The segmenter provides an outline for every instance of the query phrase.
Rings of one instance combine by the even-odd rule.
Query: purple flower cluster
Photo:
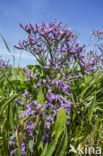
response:
[[[103,39],[103,30],[95,30],[94,32],[94,29],[91,33],[91,34],[96,36],[96,38],[97,36],[99,40]]]
[[[78,75],[73,75],[75,79],[76,78],[82,77],[83,72],[87,74],[92,70],[93,70],[94,63],[93,61],[91,62],[87,60],[83,51],[85,51],[85,45],[82,46],[81,47],[79,42],[76,43],[76,39],[77,37],[76,33],[71,30],[72,29],[67,29],[66,26],[62,26],[62,22],[57,23],[55,19],[54,22],[46,24],[43,21],[41,25],[36,24],[36,25],[29,24],[25,26],[24,27],[21,23],[20,25],[28,34],[27,40],[23,40],[21,43],[20,40],[18,46],[14,46],[19,49],[23,49],[28,51],[33,55],[34,55],[37,61],[41,66],[43,69],[54,70],[60,73],[61,74],[65,73],[66,69],[70,68],[69,72],[70,71],[74,70],[71,68],[75,68],[74,65],[79,67],[82,71],[82,75],[79,71],[77,74]],[[28,82],[30,79],[30,75],[27,71],[27,76]],[[73,77],[69,76],[67,77],[71,78]],[[101,33],[99,32],[99,34],[103,34]]]
[[[74,32],[70,29],[66,29],[65,26],[62,26],[62,22],[57,23],[55,20],[53,23],[51,23],[45,24],[44,22],[40,25],[34,25],[34,26],[31,24],[24,26],[21,23],[20,25],[28,34],[27,40],[23,40],[21,43],[19,40],[19,45],[14,47],[19,49],[23,49],[28,51],[34,55],[37,61],[41,64],[43,68],[56,70],[60,70],[61,68],[66,69],[69,64],[72,63],[72,64],[74,63],[73,60],[78,59],[78,57],[83,50],[84,49],[84,45],[82,46],[79,45],[79,43],[74,43],[74,40],[76,40],[76,33]]]
[[[26,152],[26,142],[24,140],[21,144],[21,155],[24,156],[25,156]],[[12,147],[14,146],[17,147],[17,143],[16,143],[13,141],[9,141],[9,146]],[[13,148],[10,152],[10,156],[13,156],[15,154],[16,150],[14,149]]]
[[[22,93],[22,97],[24,97],[24,98],[28,97],[29,92],[28,94],[27,90],[26,89],[23,95]]]
[[[103,30],[94,30],[96,31],[92,31],[91,33],[94,38],[95,36],[95,42],[93,43],[95,48],[91,53],[91,58],[94,58],[96,67],[98,68],[96,69],[103,69]],[[99,52],[98,50],[99,48]]]
[[[27,83],[28,81],[29,83],[31,76],[31,75],[30,71],[26,68],[24,66],[23,70],[26,74]]]
[[[13,101],[16,103],[20,105],[23,105],[23,102],[18,100],[17,98]]]
[[[46,119],[45,124],[45,130],[43,138],[42,137],[44,145],[46,143],[50,136],[50,128],[52,124],[56,119],[57,115],[61,108],[64,108],[67,114],[67,124],[68,124],[70,119],[68,115],[72,104],[73,104],[69,99],[69,97],[72,95],[69,93],[70,89],[71,81],[64,81],[64,79],[56,78],[52,79],[48,76],[47,75],[45,79],[39,79],[34,90],[37,91],[42,85],[42,88],[45,88],[45,101],[44,105],[39,105],[41,104],[37,103],[37,100],[32,100],[32,97],[29,92],[25,90],[23,94],[22,93],[22,98],[28,99],[27,100],[26,105],[26,109],[22,112],[21,119],[23,119],[29,116],[29,119],[27,123],[26,124],[26,130],[30,140],[33,140],[34,138],[33,132],[37,117],[39,115],[42,121],[42,119]],[[37,80],[38,74],[40,77],[40,73],[36,70],[34,75],[32,75],[28,68],[26,68],[26,71],[29,71],[28,73],[30,73],[31,77],[31,78],[33,81]],[[23,102],[18,100],[19,99],[15,99],[14,102],[17,103],[21,105],[23,105]],[[21,151],[25,150],[24,151],[24,156],[25,154],[26,149],[26,145],[22,147],[22,145],[21,144]],[[22,141],[22,143],[25,142],[25,137]],[[11,141],[9,143],[11,146]],[[21,130],[20,134],[22,132]],[[12,152],[14,152],[13,150]]]
[[[0,59],[0,78],[4,77],[4,76],[3,72],[5,68],[5,70],[11,67],[11,65],[7,62],[2,59]]]
[[[10,67],[9,63],[1,59],[0,60],[0,69],[9,68]]]

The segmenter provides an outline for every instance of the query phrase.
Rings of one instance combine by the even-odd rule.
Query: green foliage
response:
[[[41,104],[42,106],[44,103],[44,94],[41,87],[40,87],[37,97],[37,103]]]
[[[53,155],[58,156],[56,155],[64,156],[68,155],[68,153],[70,149],[70,145],[74,146],[77,151],[79,146],[84,147],[85,144],[89,146],[98,146],[102,148],[103,148],[103,119],[102,115],[103,111],[103,73],[101,72],[93,72],[88,76],[84,75],[84,78],[76,80],[74,80],[72,84],[71,93],[73,94],[72,99],[74,103],[70,112],[71,116],[71,121],[69,126],[66,126],[66,114],[64,110],[62,108],[60,111],[52,129],[52,134],[51,138],[52,138],[49,144],[47,143],[43,148],[43,143],[41,138],[43,137],[44,129],[45,128],[44,121],[45,120],[41,121],[38,131],[37,130],[35,131],[36,139],[37,140],[32,140],[28,141],[28,149],[26,154],[27,156],[29,151],[30,151],[35,155],[39,155],[44,156],[48,155],[52,156]],[[0,122],[0,152],[4,154],[2,155],[7,155],[10,149],[9,149],[8,145],[8,141],[11,140],[11,135],[14,131],[14,126],[19,124],[20,116],[20,111],[21,111],[26,108],[14,104],[13,101],[16,97],[20,98],[25,88],[32,91],[32,87],[26,82],[23,73],[21,69],[16,69],[15,71],[18,75],[15,77],[13,73],[11,68],[10,71],[5,72],[5,75],[7,75],[8,81],[4,76],[0,81],[0,117],[1,115]],[[44,104],[44,95],[42,87],[40,87],[37,94],[38,103],[43,104]],[[17,154],[18,156],[18,148],[16,148],[16,152],[15,155]],[[34,65],[33,68],[37,68]],[[71,156],[74,153],[70,153]]]
[[[52,156],[54,154],[56,156],[59,154],[61,156],[62,156],[62,155],[65,151],[67,147],[68,138],[66,128],[66,114],[64,109],[61,109],[59,113],[56,121],[54,127],[52,137],[53,137],[53,141],[49,144],[47,143],[44,148],[42,155],[47,156]]]
[[[98,71],[94,72],[92,71],[90,75],[83,74],[83,78],[79,79],[71,79],[72,83],[70,91],[72,94],[71,98],[74,103],[69,113],[70,117],[71,117],[69,126],[66,125],[67,118],[66,120],[66,114],[64,109],[61,109],[56,120],[52,125],[51,130],[51,134],[49,142],[43,145],[43,136],[45,129],[45,118],[41,120],[40,115],[35,119],[36,123],[34,127],[34,133],[35,139],[29,141],[28,136],[25,132],[25,125],[30,119],[29,115],[25,120],[21,120],[21,115],[25,108],[26,99],[23,100],[24,104],[23,106],[14,103],[15,98],[23,99],[22,94],[25,89],[30,92],[32,96],[31,98],[36,99],[39,104],[43,105],[45,100],[45,89],[40,86],[36,93],[32,87],[37,83],[39,78],[34,81],[27,82],[25,74],[21,68],[10,67],[7,71],[6,69],[0,70],[0,76],[1,74],[0,83],[0,155],[5,156],[9,155],[12,147],[9,147],[9,141],[12,140],[12,135],[16,126],[16,139],[19,146],[15,146],[15,156],[21,155],[20,146],[21,141],[24,136],[28,139],[26,156],[28,156],[28,153],[31,152],[31,156],[68,156],[68,152],[70,156],[75,155],[74,153],[69,153],[71,144],[74,147],[76,151],[78,151],[79,145],[84,148],[84,145],[95,147],[101,147],[103,150],[103,71]],[[28,67],[33,75],[37,69],[40,73],[40,77],[41,79],[45,77],[46,70],[42,70],[39,65],[29,65]],[[10,50],[6,42],[3,37],[2,37],[7,48],[10,53]],[[23,130],[21,135],[18,133],[21,129]],[[67,70],[69,72],[69,66]],[[61,77],[58,74],[57,77]],[[76,67],[75,70],[76,73]]]
[[[56,137],[56,139],[58,139],[66,127],[66,114],[64,109],[61,109],[58,115],[58,117],[55,123],[54,132],[54,133]]]

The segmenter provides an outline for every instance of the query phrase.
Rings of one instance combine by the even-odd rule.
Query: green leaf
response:
[[[96,101],[96,97],[95,95],[91,105],[89,109],[89,122],[91,123],[93,116],[95,105]]]
[[[44,103],[44,94],[41,87],[40,87],[37,98],[37,103],[41,104],[42,106]]]
[[[67,131],[65,131],[62,137],[60,143],[59,141],[59,146],[56,152],[55,156],[63,156],[66,150],[68,143],[68,136]]]
[[[58,141],[59,138],[61,134],[62,134],[66,127],[66,114],[64,109],[63,108],[59,111],[57,119],[55,123],[54,128],[53,135],[55,135],[55,137],[52,142],[48,145],[46,152],[44,155],[45,156],[52,156],[56,148]]]
[[[6,100],[6,98],[4,99],[5,98],[1,99],[0,103],[0,107],[3,105]]]
[[[16,148],[15,153],[14,155],[17,156],[19,156],[19,152],[18,148]]]
[[[3,105],[0,111],[0,115],[1,115],[5,108],[18,96],[16,95],[12,95]]]
[[[54,151],[56,148],[56,146],[58,141],[59,140],[55,139],[48,145],[48,148],[47,148],[45,156],[52,156]]]
[[[88,133],[90,129],[90,127],[93,117],[94,110],[96,102],[96,95],[93,96],[95,97],[91,97],[92,101],[91,106],[89,107],[88,120],[85,128],[84,135],[84,140],[86,138]]]
[[[8,151],[8,146],[7,148],[8,141],[6,136],[5,131],[7,124],[8,120],[7,122],[7,119],[4,119],[2,126],[3,126],[3,134],[2,132],[3,140],[3,146],[2,144],[3,150],[3,154],[6,155],[7,155]]]
[[[99,108],[101,107],[96,107],[96,111],[98,111],[103,112],[103,109]]]
[[[35,139],[29,141],[29,148],[32,153],[33,150],[34,140]]]
[[[46,143],[46,145],[44,147],[42,152],[40,156],[45,156],[46,155],[46,151],[48,146],[48,143]]]
[[[0,32],[0,35],[7,49],[10,54],[11,54],[10,48],[8,46],[4,38]]]
[[[54,129],[54,133],[57,139],[58,139],[66,127],[66,113],[64,109],[62,108],[59,112],[55,125]]]
[[[42,140],[41,138],[43,137],[44,131],[44,120],[43,120],[40,125],[38,132],[37,139],[37,144],[35,145],[39,146],[39,145]]]
[[[24,89],[27,88],[29,86],[26,81],[15,80],[10,82],[13,84],[11,85],[16,86]]]
[[[14,131],[14,122],[13,109],[13,104],[11,104],[9,108],[10,108],[9,113],[9,120],[12,131]]]

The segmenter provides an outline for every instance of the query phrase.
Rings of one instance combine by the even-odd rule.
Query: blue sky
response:
[[[16,0],[0,0],[0,31],[6,40],[12,51],[12,49],[13,45],[17,45],[19,39],[22,39],[26,37],[26,35],[23,30],[19,27],[19,23],[26,24],[30,22],[34,24],[38,23],[39,24],[43,21],[47,23],[53,21],[54,17],[55,18],[59,21],[63,21],[64,24],[68,24],[68,26],[80,34],[79,36],[79,40],[83,43],[87,43],[89,42],[90,34],[92,29],[102,29],[103,27],[103,0]],[[33,63],[34,64],[35,63],[33,58],[32,57],[32,56],[27,53],[22,52],[22,54],[21,65],[25,66],[25,65]],[[7,52],[1,39],[0,40],[0,54],[3,58],[7,60],[8,59],[12,60],[8,52]],[[18,63],[20,53],[17,49],[15,52],[16,58],[16,66]]]

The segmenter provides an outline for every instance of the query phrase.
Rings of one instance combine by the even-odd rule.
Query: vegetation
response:
[[[26,25],[25,27],[21,25],[28,35],[27,40],[19,41],[19,45],[16,48],[25,50],[32,54],[38,63],[35,65],[29,65],[24,68],[16,67],[16,68],[1,59],[0,62],[0,156],[7,156],[11,155],[18,156],[64,156],[85,155],[90,154],[98,155],[103,148],[103,86],[102,57],[103,47],[102,43],[103,35],[103,31],[96,31],[92,32],[93,37],[95,37],[97,41],[93,44],[98,48],[98,53],[91,50],[87,53],[86,46],[80,46],[77,40],[77,34],[63,26],[61,22],[57,23],[55,20],[53,23],[37,25],[33,26],[32,24]],[[92,151],[86,151],[89,147],[93,147],[95,151],[91,150]],[[7,48],[11,52],[4,38],[2,37]],[[97,151],[95,150],[99,147]]]

